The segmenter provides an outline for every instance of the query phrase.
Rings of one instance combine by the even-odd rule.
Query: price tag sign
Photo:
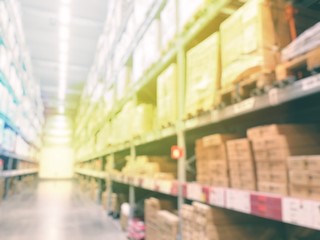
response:
[[[248,111],[254,108],[255,102],[255,98],[250,98],[248,99],[243,101],[239,103],[234,105],[233,107],[234,111],[234,113],[238,114],[241,113]]]
[[[225,207],[226,205],[226,190],[225,188],[213,187],[210,190],[209,200],[209,204],[212,205],[220,207]]]
[[[320,74],[317,75],[313,76],[312,76],[306,79],[301,81],[302,85],[302,90],[304,91],[308,91],[318,87],[320,87]]]
[[[237,190],[231,189],[227,189],[226,194],[226,204],[227,208],[239,211],[240,212],[241,212],[249,214],[251,213],[251,207],[250,192],[246,191]]]
[[[270,105],[274,106],[279,104],[279,90],[276,88],[271,89],[268,93],[269,101]]]
[[[159,192],[161,192],[166,194],[170,194],[171,193],[172,185],[172,181],[164,180],[158,182],[159,190],[158,188]]]
[[[313,216],[311,218],[311,227],[315,229],[320,230],[320,202],[310,201],[309,201],[311,205],[311,210],[311,214],[309,215]]]
[[[187,199],[192,200],[199,201],[203,202],[205,199],[204,200],[204,195],[202,190],[202,186],[200,184],[196,183],[188,183],[187,185],[187,189],[186,194]]]
[[[282,201],[282,209],[283,221],[289,223],[298,225],[303,226],[311,226],[311,221],[310,217],[311,209],[311,203],[303,200],[292,198],[283,198]]]

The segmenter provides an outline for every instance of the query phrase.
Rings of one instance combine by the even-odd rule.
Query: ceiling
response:
[[[72,115],[76,112],[80,96],[90,68],[92,64],[96,50],[98,39],[103,30],[107,9],[107,1],[103,0],[69,0],[71,1],[61,0],[50,1],[46,0],[19,0],[21,4],[22,20],[27,43],[30,52],[35,78],[40,82],[42,98],[46,111],[46,115],[57,113],[59,105],[64,104],[65,112]],[[59,34],[60,22],[59,15],[62,2],[69,2],[70,16],[69,28],[70,30],[67,70],[65,99],[60,101],[58,97],[59,87]]]

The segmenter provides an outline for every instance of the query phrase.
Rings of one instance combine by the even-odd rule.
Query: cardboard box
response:
[[[276,161],[272,162],[266,161],[258,161],[257,160],[256,165],[257,172],[266,171],[272,172],[275,171],[279,171],[286,172],[287,170],[287,166],[286,162],[282,161]]]
[[[305,170],[320,171],[320,155],[316,155],[312,156],[292,156],[288,158],[288,166],[289,170]]]
[[[158,123],[159,127],[167,126],[171,124],[172,125],[176,122],[177,116],[177,68],[175,63],[173,63],[165,70],[159,76],[157,80],[157,109]]]
[[[187,63],[186,96],[188,96],[186,99],[186,103],[185,107],[186,111],[186,115],[190,114],[193,115],[201,110],[205,111],[213,109],[215,102],[216,97],[215,94],[219,86],[220,69],[219,46],[219,33],[214,33],[203,41],[191,49],[187,53]]]
[[[282,148],[305,147],[311,148],[310,147],[314,146],[314,147],[318,145],[320,141],[320,135],[311,134],[305,135],[307,134],[301,134],[297,135],[293,134],[287,134],[285,135],[277,135],[269,136],[259,139],[254,139],[253,143],[253,147],[254,151],[265,150]]]
[[[320,187],[320,171],[293,171],[293,170],[289,172],[290,182],[291,184],[304,186],[315,187]]]
[[[320,199],[320,187],[315,187],[303,185],[300,185],[290,184],[290,196],[300,198],[319,201]]]
[[[258,191],[262,192],[271,193],[282,195],[288,195],[288,185],[285,183],[280,183],[262,182],[258,182]]]
[[[275,135],[301,135],[299,134],[305,135],[308,133],[312,134],[317,133],[319,132],[319,128],[314,125],[286,124],[272,124],[270,125],[260,126],[248,129],[247,131],[247,135],[250,140],[258,140],[262,138],[271,137]]]
[[[288,178],[287,171],[258,171],[257,174],[257,178],[259,182],[263,182],[278,183],[288,183]]]

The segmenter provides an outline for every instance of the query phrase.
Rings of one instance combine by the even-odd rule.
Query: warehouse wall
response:
[[[59,115],[53,115],[47,117],[46,122],[44,129],[44,134],[43,138],[44,146],[41,153],[40,168],[39,174],[40,178],[46,179],[51,178],[58,179],[73,178],[73,171],[74,151],[72,146],[73,124],[71,118],[67,116]]]

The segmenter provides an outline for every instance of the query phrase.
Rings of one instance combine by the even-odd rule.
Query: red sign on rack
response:
[[[177,146],[172,146],[171,149],[171,158],[174,159],[178,160],[178,159],[182,158],[184,153],[183,154],[183,149],[181,147]]]

